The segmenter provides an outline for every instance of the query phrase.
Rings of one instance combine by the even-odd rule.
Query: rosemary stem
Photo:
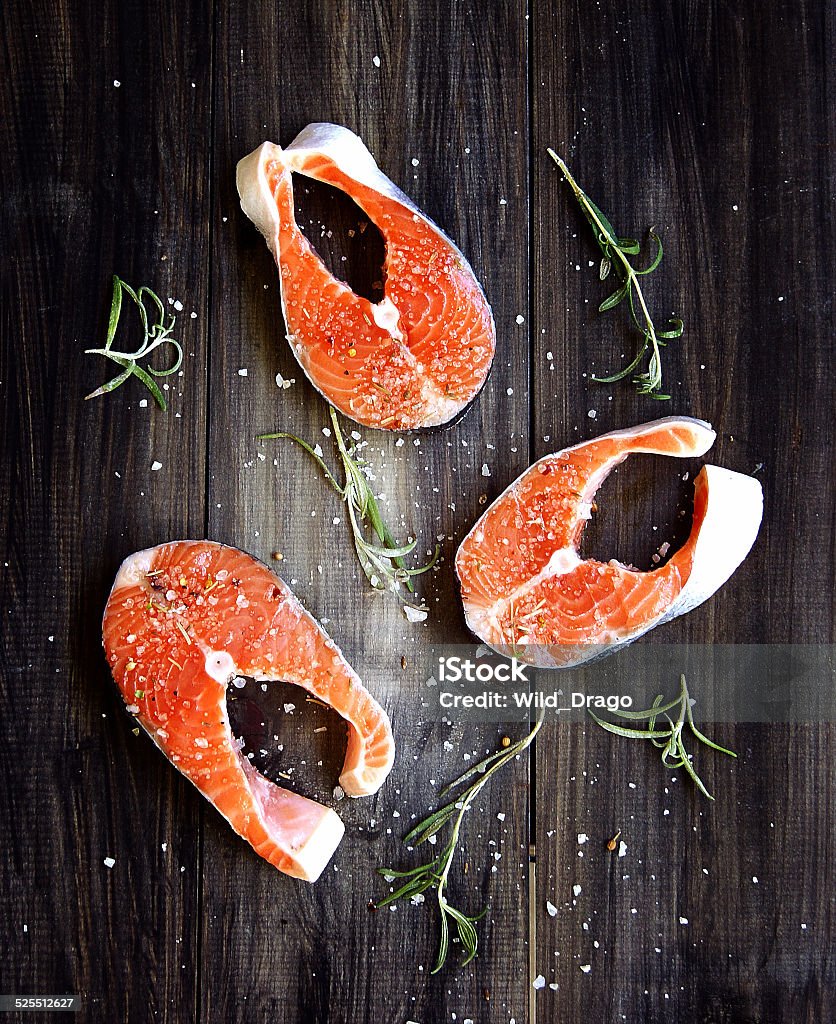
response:
[[[599,233],[599,246],[611,259],[613,250],[623,269],[625,284],[635,289],[645,323],[645,338],[651,342],[653,352],[652,361],[655,366],[657,379],[654,387],[659,388],[662,382],[661,367],[661,353],[654,323],[642,291],[639,277],[619,245],[617,238],[612,237],[611,233],[602,222],[593,204],[586,200],[586,195],[577,183],[562,158],[552,149],[548,147],[547,151],[563,174],[588,217],[595,225]]]

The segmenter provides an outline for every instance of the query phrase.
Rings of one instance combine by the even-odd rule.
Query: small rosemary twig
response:
[[[649,347],[652,351],[647,371],[639,373],[633,378],[639,392],[660,400],[668,400],[670,396],[660,392],[662,381],[661,349],[667,341],[681,336],[684,329],[683,321],[676,317],[671,318],[669,328],[663,332],[656,329],[640,285],[639,278],[652,272],[659,266],[663,254],[662,243],[654,227],[650,227],[648,233],[657,246],[656,254],[647,268],[636,270],[627,257],[639,254],[641,246],[637,240],[619,237],[607,218],[578,185],[562,158],[549,147],[548,152],[570,185],[587,219],[594,229],[597,243],[602,253],[599,277],[604,281],[614,264],[622,283],[599,307],[599,313],[613,308],[627,298],[632,320],[643,336],[643,341],[633,361],[621,371],[606,377],[592,376],[597,383],[613,383],[637,371]],[[636,307],[636,299],[642,316],[640,320]]]
[[[388,880],[403,879],[405,883],[378,902],[377,907],[383,907],[399,899],[413,897],[435,887],[440,917],[441,932],[437,957],[432,973],[440,971],[445,962],[449,947],[449,917],[455,923],[459,940],[465,951],[462,967],[472,961],[477,954],[478,936],[474,925],[487,911],[486,907],[477,915],[467,915],[450,904],[446,895],[449,873],[458,845],[464,815],[491,777],[530,745],[543,724],[544,713],[541,709],[537,720],[531,730],[523,739],[490,755],[470,768],[462,775],[442,790],[440,795],[445,796],[475,776],[480,776],[455,798],[428,816],[404,836],[404,843],[418,846],[433,837],[452,819],[453,829],[449,839],[439,854],[432,860],[407,871],[379,868],[378,873]]]
[[[662,704],[663,695],[657,696],[651,708],[644,711],[614,710],[613,714],[623,719],[637,721],[648,720],[648,729],[635,729],[622,727],[600,719],[590,709],[589,713],[595,722],[607,731],[622,737],[634,739],[648,739],[662,752],[661,759],[664,766],[670,769],[684,768],[703,794],[710,799],[714,800],[693,767],[692,759],[685,749],[682,735],[686,724],[698,741],[715,750],[735,758],[736,754],[708,739],[695,725],[692,712],[692,703],[683,673],[680,678],[680,693],[678,697],[666,704]],[[664,715],[671,728],[656,729],[657,717]],[[675,721],[667,713],[678,706],[679,712]]]
[[[345,502],[356,554],[369,583],[375,590],[392,590],[407,606],[423,613],[427,610],[410,605],[401,595],[401,584],[414,595],[413,578],[430,570],[439,558],[440,548],[437,544],[432,558],[425,564],[417,568],[407,568],[403,559],[416,548],[417,539],[399,545],[383,520],[377,500],[363,471],[365,461],[358,457],[359,443],[347,447],[334,407],[329,407],[334,439],[343,467],[344,481],[342,486],[330,471],[321,454],[306,441],[289,432],[281,432],[259,435],[260,440],[285,438],[291,440],[305,450],[316,462],[328,482]],[[365,529],[367,521],[379,543],[367,539]]]
[[[105,347],[85,350],[85,354],[95,354],[107,357],[124,369],[118,375],[84,398],[88,400],[112,392],[132,376],[136,376],[145,386],[163,411],[167,409],[165,398],[153,378],[168,376],[177,372],[182,365],[183,351],[180,343],[170,336],[175,324],[175,317],[171,315],[167,325],[164,305],[159,297],[149,287],[143,286],[136,291],[114,274],[111,308]],[[138,307],[144,333],[143,342],[135,352],[120,352],[112,348],[121,313],[123,293],[127,293]],[[159,370],[149,366],[145,369],[138,365],[138,361],[146,358],[157,348],[164,344],[173,345],[176,351],[175,363],[167,369]],[[149,326],[148,313],[143,303],[146,295],[157,309],[157,322]]]

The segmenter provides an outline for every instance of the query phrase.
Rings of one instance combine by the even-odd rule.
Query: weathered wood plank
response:
[[[832,277],[833,254],[819,229],[823,201],[833,190],[826,108],[825,7],[816,3],[774,5],[767,20],[755,4],[591,6],[542,3],[535,14],[534,174],[536,351],[535,432],[539,454],[603,431],[674,412],[706,417],[719,431],[710,461],[747,473],[761,463],[767,513],[758,546],[733,579],[711,602],[653,636],[656,642],[804,642],[833,640],[832,588],[812,585],[833,546],[832,466],[828,448],[834,394],[828,381],[829,305],[803,299]],[[682,781],[670,782],[649,751],[588,726],[553,727],[537,751],[538,966],[551,984],[538,997],[538,1012],[549,1020],[580,1005],[591,1019],[818,1020],[835,981],[820,952],[832,931],[832,902],[817,880],[833,876],[832,858],[822,837],[832,833],[833,772],[824,753],[834,738],[830,725],[715,728],[718,738],[741,754],[738,763],[709,766],[718,802],[709,805]],[[687,333],[668,347],[664,361],[673,401],[660,405],[636,395],[628,384],[597,386],[582,375],[616,368],[629,347],[620,311],[597,318],[592,311],[607,293],[597,279],[597,251],[570,194],[543,151],[551,143],[564,155],[581,183],[624,235],[658,224],[667,257],[647,288],[657,310],[682,314]],[[646,568],[660,541],[682,538],[674,510],[689,503],[681,465],[661,460],[631,460],[601,493],[602,522],[586,547],[601,557],[617,556]],[[628,846],[625,858],[607,852],[604,844],[619,827]],[[690,680],[695,695],[714,680]],[[554,919],[545,912],[547,898],[559,908]]]
[[[0,77],[0,189],[3,195],[2,346],[0,401],[4,447],[0,485],[2,723],[0,809],[6,843],[0,869],[0,990],[4,993],[76,993],[82,995],[85,1021],[187,1020],[195,1016],[198,802],[147,739],[135,737],[101,654],[99,622],[119,560],[134,550],[180,534],[202,534],[204,509],[204,416],[208,193],[209,20],[207,6],[73,3],[4,5],[1,14],[4,70]],[[81,353],[104,340],[112,273],[186,302],[177,330],[188,351],[183,377],[171,379],[169,414],[139,404],[147,393],[135,380],[103,399],[84,403],[83,396],[114,374],[112,364]],[[137,337],[138,318],[126,308],[127,344]]]
[[[400,753],[390,782],[375,799],[338,804],[348,832],[332,866],[314,888],[280,876],[207,818],[204,945],[226,966],[222,973],[206,960],[203,1019],[233,1021],[279,1011],[286,1019],[358,1021],[451,1019],[525,1020],[527,999],[526,898],[527,790],[524,765],[486,798],[467,833],[467,859],[474,892],[455,879],[463,904],[474,912],[491,898],[478,965],[429,977],[437,940],[436,915],[429,905],[371,913],[367,903],[387,891],[373,869],[405,858],[399,839],[413,815],[427,810],[434,788],[464,769],[463,756],[496,745],[498,729],[450,729],[423,720],[416,693],[427,676],[426,654],[431,640],[465,639],[449,559],[479,509],[479,494],[496,490],[528,461],[527,340],[514,318],[527,309],[526,259],[508,259],[507,253],[525,253],[527,225],[526,62],[523,8],[515,3],[489,20],[456,4],[430,2],[419,5],[308,5],[282,11],[265,4],[220,16],[217,54],[230,75],[219,79],[215,169],[219,186],[215,216],[210,507],[212,537],[239,544],[266,559],[279,548],[283,574],[313,613],[328,619],[328,628],[391,714]],[[340,507],[302,454],[287,445],[257,446],[253,435],[279,426],[331,448],[320,432],[327,423],[326,405],[305,381],[284,340],[276,269],[261,238],[239,211],[234,185],[235,162],[266,138],[285,143],[312,120],[334,120],[359,132],[384,169],[461,245],[483,282],[498,319],[500,350],[492,379],[473,409],[455,428],[405,438],[369,433],[367,454],[397,533],[417,532],[425,551],[440,537],[445,561],[420,587],[432,607],[429,626],[408,625],[395,601],[370,592],[353,558]],[[283,733],[269,723],[265,735],[293,736],[296,752],[263,757],[264,770],[325,758],[332,771],[317,791],[328,799],[342,755],[342,728],[312,736],[308,726]],[[340,229],[357,225],[356,212],[314,188],[298,192],[315,245],[352,251]],[[273,383],[277,371],[297,382],[282,392]],[[494,467],[490,481],[480,475],[483,461]],[[504,853],[492,875],[494,848]],[[349,274],[361,276],[359,255]],[[320,223],[335,234],[321,238]]]

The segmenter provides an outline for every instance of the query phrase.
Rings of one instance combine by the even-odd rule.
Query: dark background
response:
[[[399,836],[432,804],[434,789],[499,741],[501,727],[427,723],[417,707],[421,654],[432,641],[466,639],[450,559],[473,518],[536,456],[610,429],[677,412],[710,419],[719,433],[710,461],[761,477],[767,514],[754,552],[714,600],[657,632],[661,641],[803,643],[833,641],[833,23],[824,0],[474,3],[462,2],[4,2],[0,87],[2,290],[0,522],[0,828],[0,993],[80,993],[85,1021],[503,1022],[588,1021],[824,1022],[833,1007],[833,727],[829,724],[715,727],[712,735],[741,754],[737,763],[698,753],[715,805],[661,769],[653,751],[581,725],[546,726],[531,757],[498,777],[468,821],[452,884],[465,910],[489,906],[475,963],[430,977],[438,926],[431,905],[372,912],[378,864],[406,863]],[[291,359],[280,316],[276,272],[264,243],[237,207],[235,162],[266,138],[285,144],[310,120],[334,120],[359,132],[385,171],[462,246],[496,311],[499,350],[488,386],[462,423],[396,449],[394,437],[369,435],[391,520],[430,546],[440,536],[445,562],[421,586],[433,609],[427,626],[408,626],[394,600],[370,593],[332,516],[341,510],[298,451],[258,445],[253,435],[283,426],[317,439],[327,410]],[[100,653],[100,615],[117,566],[132,550],[182,536],[211,536],[266,558],[281,549],[283,574],[389,708],[400,751],[391,779],[375,799],[338,804],[348,835],[322,880],[312,886],[283,877],[256,856],[131,725]],[[588,382],[633,349],[623,309],[598,318],[597,250],[566,186],[544,152],[552,144],[624,235],[659,226],[666,258],[646,286],[657,316],[682,315],[687,333],[664,354],[669,404]],[[83,403],[111,365],[82,351],[103,342],[113,272],[185,304],[176,328],[188,354],[164,415],[135,380],[110,396]],[[605,485],[584,551],[649,566],[652,551],[687,532],[685,465],[637,457]],[[313,714],[281,715],[282,697],[240,694],[232,712],[267,774],[294,768],[292,786],[329,799],[343,751],[340,727],[312,735]],[[299,202],[315,243],[360,286],[378,271],[373,231],[359,244],[352,204],[313,187]],[[604,848],[619,827],[629,848],[621,859]],[[297,382],[278,391],[276,372]]]

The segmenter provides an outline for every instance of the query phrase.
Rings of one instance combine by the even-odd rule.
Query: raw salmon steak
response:
[[[236,676],[295,683],[338,711],[348,723],[348,747],[340,783],[347,795],[360,796],[376,793],[392,767],[394,747],[389,720],[328,636],[279,577],[243,551],[208,541],[177,541],[142,551],[128,557],[119,570],[104,613],[103,636],[106,658],[130,712],[168,758],[227,819],[235,831],[276,868],[292,876],[312,881],[318,877],[343,837],[344,825],[333,810],[279,787],[259,773],[241,751],[232,733],[226,705],[227,684]]]
[[[278,264],[282,307],[290,345],[301,367],[321,394],[346,416],[368,427],[398,430],[432,427],[452,420],[474,399],[487,378],[495,348],[495,329],[491,310],[473,271],[458,248],[381,172],[360,138],[344,127],[317,122],[306,127],[286,149],[267,142],[238,163],[237,180],[242,209],[264,236]],[[298,227],[295,217],[292,171],[345,191],[379,229],[386,245],[384,298],[376,304],[358,295],[331,274]]]
[[[755,542],[762,516],[762,491],[757,479],[705,464],[695,480],[693,523],[688,541],[661,567],[644,573],[612,560],[606,563],[579,557],[579,546],[585,523],[591,516],[593,496],[612,469],[634,452],[698,458],[711,447],[716,435],[707,422],[685,417],[671,417],[613,432],[544,457],[530,467],[482,514],[457,551],[456,568],[468,627],[486,644],[529,664],[551,669],[576,665],[626,644],[660,623],[692,610],[712,595],[732,574]]]

